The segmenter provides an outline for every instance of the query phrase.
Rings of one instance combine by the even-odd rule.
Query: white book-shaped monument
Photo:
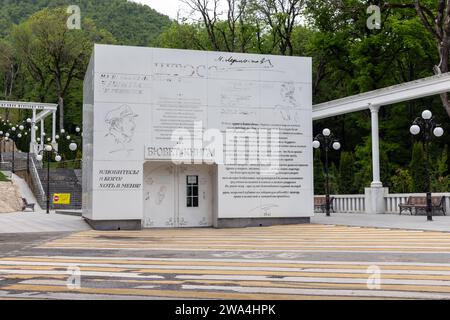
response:
[[[101,45],[96,45],[84,81],[83,133],[83,216],[95,227],[101,229],[133,229],[142,227],[235,227],[308,222],[313,213],[312,142],[312,75],[310,58],[247,54]]]

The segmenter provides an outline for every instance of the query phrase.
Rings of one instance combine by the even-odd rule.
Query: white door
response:
[[[148,163],[144,163],[144,215],[143,228],[171,228],[176,227],[176,188],[175,165],[168,163],[162,164]]]
[[[144,213],[143,228],[150,228],[202,227],[209,227],[213,225],[212,216],[213,199],[212,184],[212,167],[205,165],[185,165],[177,166],[171,163],[154,163],[146,162],[144,166]]]
[[[212,167],[205,165],[183,165],[178,167],[178,191],[179,199],[178,204],[179,208],[178,221],[178,227],[210,227],[213,225],[212,216],[213,203],[212,180]]]

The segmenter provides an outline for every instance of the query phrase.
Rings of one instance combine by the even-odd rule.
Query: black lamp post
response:
[[[78,139],[79,137],[79,142],[78,144],[80,149],[82,150],[82,143],[83,139],[82,138],[83,134],[81,128],[77,126],[75,129],[75,133],[77,137]]]
[[[3,160],[2,155],[2,145],[4,145],[4,139],[3,141],[4,133],[1,129],[0,131],[0,164]]]
[[[76,139],[75,141],[74,136],[78,137],[82,135],[81,128],[76,126],[75,133],[72,135],[65,131],[65,129],[61,129],[60,134],[55,137],[58,143],[58,148],[60,152],[61,153],[65,152],[68,147],[69,151],[73,152],[78,149],[78,145]]]
[[[15,173],[15,145],[18,140],[22,138],[23,134],[22,135],[22,131],[24,128],[23,124],[18,126],[19,127],[12,126],[10,130],[10,132],[5,133],[5,140],[7,141],[11,140],[13,143],[12,142],[13,147],[12,152],[12,173]]]
[[[4,133],[3,131],[5,126],[5,123],[1,116],[0,117],[0,164],[2,161],[2,145]]]
[[[416,118],[410,128],[411,135],[418,136],[420,133],[420,138],[423,144],[426,160],[425,168],[427,181],[426,206],[427,220],[432,222],[432,205],[431,182],[430,172],[429,149],[429,145],[433,135],[436,137],[442,137],[444,133],[443,128],[438,124],[433,116],[431,111],[427,110],[422,112],[421,117]]]
[[[26,138],[25,144],[25,149],[27,153],[27,169],[28,175],[30,172],[30,146],[31,138],[29,134],[27,134],[31,131],[32,121],[29,117],[28,119],[24,121],[20,124],[17,126],[22,133],[25,129],[25,131],[23,134],[21,133],[17,135],[17,139]],[[21,149],[24,150],[23,148],[23,144],[21,144]]]
[[[329,175],[328,152],[332,149],[336,150],[340,150],[341,146],[340,142],[335,138],[331,132],[331,130],[326,128],[322,132],[322,133],[318,135],[314,138],[313,145],[314,148],[317,149],[321,147],[325,152],[325,163],[326,185],[326,216],[330,216],[330,196]]]
[[[29,117],[26,121],[26,127],[27,131],[25,134],[27,138],[26,140],[27,160],[27,172],[29,175],[30,171],[30,161],[31,135],[32,125],[32,121]],[[27,133],[30,132],[30,134]]]
[[[0,162],[2,162],[3,161],[2,154],[3,153],[5,148],[6,134],[7,132],[10,128],[7,123],[6,120],[2,119],[2,117],[0,117],[0,158]]]
[[[46,213],[49,214],[50,212],[50,163],[52,155],[55,154],[55,159],[56,163],[61,161],[61,157],[53,148],[50,144],[44,145],[44,149],[39,152],[36,158],[39,162],[43,160],[47,161],[47,182],[46,199],[47,204]]]

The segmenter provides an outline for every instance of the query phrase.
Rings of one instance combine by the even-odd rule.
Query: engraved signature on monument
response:
[[[272,214],[272,209],[280,207],[278,206],[280,205],[273,204],[267,203],[269,204],[263,204],[252,209],[248,211],[250,212],[259,211],[263,212],[263,215],[266,216],[271,216]]]
[[[251,116],[255,116],[258,114],[254,111],[249,111],[237,109],[229,108],[225,108],[221,109],[221,114],[224,115],[234,115]]]
[[[164,80],[173,82],[178,78],[206,78],[214,72],[248,71],[267,71],[280,73],[284,73],[284,71],[276,69],[272,62],[272,60],[266,57],[258,58],[240,58],[236,56],[219,56],[218,58],[214,59],[217,65],[201,64],[195,65],[195,64],[175,62],[163,62],[155,61],[153,65],[154,69],[153,80]]]
[[[219,102],[221,106],[228,107],[254,107],[255,102],[253,98],[255,94],[254,93],[258,91],[258,85],[254,82],[247,82],[232,80],[234,81],[228,81],[221,86],[220,89],[221,92],[219,96],[220,98]]]
[[[242,58],[238,58],[234,56],[225,57],[223,56],[219,56],[216,60],[216,61],[229,64],[230,66],[237,65],[259,65],[272,68],[275,66],[272,63],[271,59],[264,57],[260,59]]]
[[[135,118],[139,116],[127,105],[122,105],[120,108],[114,109],[107,113],[104,120],[107,127],[108,132],[104,137],[112,137],[115,147],[109,153],[111,154],[119,152],[126,152],[128,156],[134,150],[131,145],[133,141],[134,136],[136,127]]]

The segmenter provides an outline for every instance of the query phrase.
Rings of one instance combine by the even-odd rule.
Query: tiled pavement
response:
[[[36,212],[26,212],[14,213],[0,214],[0,234],[28,233],[51,232],[64,232],[89,230],[91,229],[87,223],[80,217],[55,214],[53,213],[47,215],[44,211]]]
[[[425,299],[450,299],[450,233],[399,230],[322,225],[299,225],[259,228],[215,230],[209,229],[156,230],[110,232],[84,231],[41,243],[16,255],[0,258],[0,297],[8,298],[125,299],[129,298],[146,299],[376,299],[402,298]],[[77,267],[81,272],[80,288],[67,287],[69,276]]]
[[[312,219],[312,223],[319,224],[327,224],[342,225],[366,227],[392,228],[401,229],[420,230],[437,231],[450,232],[450,216],[434,216],[432,222],[427,221],[426,216],[421,215],[417,216],[413,216],[405,214],[401,215],[395,214],[372,214],[350,213],[331,213],[331,217],[327,217],[324,213],[316,213]]]

